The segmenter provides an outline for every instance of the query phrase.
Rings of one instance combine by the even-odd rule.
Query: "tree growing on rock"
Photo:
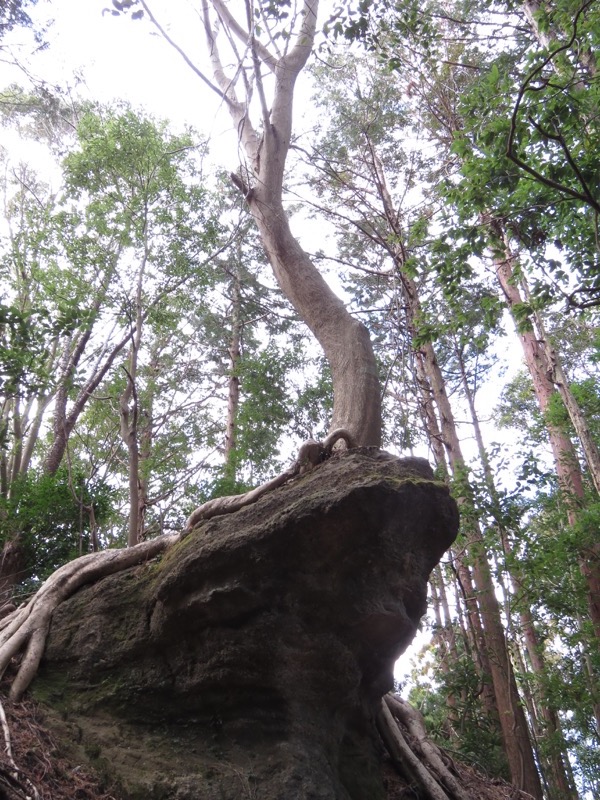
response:
[[[54,607],[81,586],[160,554],[190,532],[197,523],[212,516],[232,512],[320,463],[342,439],[348,445],[381,446],[381,393],[377,364],[366,326],[350,314],[344,303],[329,287],[311,259],[293,235],[283,199],[286,162],[293,138],[292,116],[295,84],[312,51],[317,27],[318,0],[305,0],[299,4],[245,3],[243,23],[232,15],[230,7],[220,0],[203,0],[199,8],[212,76],[197,68],[191,56],[182,50],[145,1],[115,3],[117,10],[130,12],[137,20],[142,12],[212,90],[216,92],[231,115],[244,155],[243,162],[230,178],[243,195],[259,231],[263,247],[280,288],[321,345],[332,375],[334,400],[330,433],[322,443],[309,441],[302,448],[294,465],[271,481],[239,497],[216,498],[193,512],[182,534],[169,534],[124,550],[91,554],[60,569],[51,577],[27,606],[18,610],[0,626],[0,671],[4,669],[14,654],[27,648],[11,691],[13,697],[19,697],[31,682],[41,658]],[[436,752],[434,775],[419,777],[429,795],[444,800],[449,796],[441,786],[456,783]],[[392,751],[404,740],[393,718],[400,714],[382,703],[378,715],[378,724]],[[401,763],[405,757],[395,752],[394,758]],[[458,788],[451,796],[465,798]]]
[[[262,243],[280,288],[322,346],[332,374],[334,398],[330,437],[322,444],[311,443],[303,449],[294,465],[275,479],[239,497],[211,500],[191,515],[187,530],[201,519],[233,511],[326,457],[341,438],[348,445],[380,446],[381,438],[381,402],[377,365],[366,327],[349,313],[341,299],[336,296],[292,234],[282,195],[286,160],[292,141],[292,116],[295,84],[312,51],[317,24],[318,0],[307,0],[298,7],[258,5],[253,13],[248,5],[245,26],[237,21],[222,2],[201,3],[203,30],[213,72],[211,79],[194,67],[199,76],[221,97],[236,126],[245,155],[243,165],[230,177],[244,195],[261,235]],[[13,696],[19,696],[33,677],[43,651],[43,643],[53,608],[92,575],[98,578],[159,553],[179,538],[179,534],[169,534],[135,548],[133,553],[93,553],[59,570],[17,619],[7,619],[0,641],[0,663],[4,665],[28,641],[29,647],[13,690]],[[121,10],[142,11],[172,46],[176,47],[189,64],[194,65],[156,19],[147,3],[120,3]],[[232,74],[227,77],[222,65],[217,30],[226,42],[237,61]],[[259,123],[252,122],[254,92],[258,96]]]

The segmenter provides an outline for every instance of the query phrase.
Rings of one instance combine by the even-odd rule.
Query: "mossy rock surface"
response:
[[[256,797],[266,800],[325,799],[377,800],[383,793],[371,714],[379,697],[391,687],[393,663],[412,639],[425,608],[428,575],[456,534],[458,518],[455,504],[422,459],[401,460],[363,448],[332,459],[239,512],[205,521],[161,560],[109,577],[82,590],[56,611],[43,665],[33,689],[60,727],[77,729],[83,757],[102,765],[120,785],[123,798],[175,798],[179,800]]]

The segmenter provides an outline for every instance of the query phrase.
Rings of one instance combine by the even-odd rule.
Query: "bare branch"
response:
[[[253,36],[240,25],[230,12],[227,6],[220,0],[211,0],[212,4],[223,23],[237,38],[245,44],[247,44]],[[278,61],[262,43],[255,41],[256,53],[259,59],[272,71],[274,71]]]
[[[210,22],[209,5],[208,0],[202,0],[202,13],[203,23],[213,74],[223,96],[226,99],[231,116],[237,128],[238,136],[245,148],[249,158],[254,161],[260,147],[260,138],[254,129],[248,115],[248,106],[250,98],[250,87],[246,85],[246,103],[239,102],[234,87],[237,76],[230,80],[226,75],[222,65],[216,39],[217,35]],[[238,63],[238,72],[243,69],[241,63]]]
[[[169,35],[156,19],[145,0],[141,0],[142,7],[153,25],[155,26],[163,38],[176,50],[186,63],[192,70],[207,86],[229,105],[229,100],[225,93],[210,80],[191,60],[185,52]]]

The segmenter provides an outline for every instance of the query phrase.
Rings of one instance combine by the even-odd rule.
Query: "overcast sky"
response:
[[[30,12],[36,23],[41,24],[51,20],[44,36],[47,46],[43,53],[35,49],[30,32],[24,29],[14,30],[5,40],[9,50],[0,66],[0,82],[2,86],[12,81],[23,82],[25,76],[8,63],[14,58],[36,78],[71,89],[81,98],[106,102],[116,99],[126,99],[136,106],[145,108],[160,117],[170,119],[176,128],[188,123],[217,139],[226,131],[231,130],[231,124],[217,97],[211,93],[171,47],[154,33],[148,20],[134,21],[126,17],[113,17],[109,10],[112,6],[110,0],[40,0]],[[172,26],[173,33],[193,58],[202,59],[204,50],[196,12],[187,0],[155,0],[151,7],[162,23]]]

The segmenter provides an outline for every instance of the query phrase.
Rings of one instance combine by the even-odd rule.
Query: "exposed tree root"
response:
[[[27,776],[22,774],[21,770],[17,766],[14,759],[12,750],[11,737],[3,705],[0,702],[0,720],[2,727],[4,737],[6,758],[9,763],[9,769],[5,768],[3,764],[0,767],[0,792],[2,797],[11,798],[23,798],[23,800],[38,799],[39,795],[38,789]]]
[[[396,722],[390,710],[386,696],[382,699],[380,709],[377,716],[377,724],[379,731],[394,764],[401,775],[412,784],[418,786],[420,794],[428,800],[454,800],[453,796],[446,793],[437,779],[413,751],[408,743],[402,730]]]
[[[243,494],[216,498],[208,501],[196,509],[190,516],[182,533],[184,537],[188,535],[194,527],[202,521],[217,516],[235,512],[246,506],[255,502],[263,495],[284,484],[299,473],[295,465],[270,481]]]
[[[17,609],[0,621],[0,675],[2,675],[13,657],[23,650],[24,654],[16,676],[12,683],[10,694],[12,700],[20,699],[34,677],[42,657],[53,612],[60,604],[84,585],[94,582],[106,576],[139,564],[162,553],[180,538],[180,534],[167,534],[127,549],[111,550],[88,554],[64,565],[54,572],[24,606]]]
[[[397,694],[389,693],[382,698],[376,721],[379,731],[398,774],[414,786],[419,797],[429,800],[532,800],[531,795],[499,779],[491,780],[480,775],[472,768],[457,764],[428,737],[422,714]]]
[[[44,649],[54,610],[81,587],[159,556],[188,534],[202,521],[218,515],[231,513],[253,503],[265,494],[312,469],[330,456],[336,443],[342,439],[348,448],[353,447],[352,439],[344,428],[332,432],[322,443],[310,440],[301,446],[297,459],[291,467],[270,481],[242,495],[213,499],[194,510],[181,533],[167,534],[129,548],[91,553],[66,564],[53,573],[27,603],[0,618],[0,677],[4,674],[12,658],[24,652],[10,688],[9,696],[12,701],[20,700],[36,674]],[[398,695],[388,694],[382,699],[377,718],[378,729],[398,773],[418,788],[419,796],[433,800],[480,800],[479,791],[470,792],[464,785],[451,760],[428,738],[421,715]],[[8,726],[0,703],[0,720],[4,733],[7,765],[0,760],[0,796],[15,800],[40,797],[34,784],[16,765],[12,756]],[[526,800],[529,796],[507,785],[513,792],[510,797]],[[487,794],[485,798],[509,797],[503,793]]]
[[[4,673],[12,658],[22,652],[23,656],[10,690],[10,700],[19,700],[35,676],[43,653],[53,613],[58,606],[83,586],[158,556],[188,534],[201,521],[215,516],[234,512],[258,500],[261,496],[309,470],[330,456],[335,443],[343,439],[348,447],[352,446],[351,436],[344,428],[332,432],[322,443],[310,440],[301,446],[298,457],[293,466],[270,481],[244,494],[211,500],[196,509],[189,518],[182,533],[167,534],[125,549],[108,550],[85,555],[62,566],[51,575],[27,603],[0,619],[0,677]]]
[[[232,513],[256,501],[263,495],[284,484],[295,477],[309,471],[329,457],[338,441],[344,441],[348,449],[355,446],[350,433],[346,429],[340,428],[331,432],[322,443],[311,439],[303,443],[299,450],[298,457],[291,467],[268,482],[244,494],[213,499],[208,501],[194,511],[188,519],[182,535],[186,535],[201,521],[219,515]]]
[[[473,800],[472,796],[465,790],[460,781],[452,770],[452,764],[428,736],[422,715],[406,701],[398,695],[387,693],[382,702],[387,711],[385,718],[387,723],[393,725],[396,738],[402,738],[406,747],[410,750],[420,770],[425,770],[427,775],[420,774],[420,779],[424,778],[427,782],[427,790],[433,800]],[[404,726],[411,738],[412,748],[408,745],[396,720]],[[411,760],[411,769],[415,766]],[[413,750],[417,752],[415,756]]]

